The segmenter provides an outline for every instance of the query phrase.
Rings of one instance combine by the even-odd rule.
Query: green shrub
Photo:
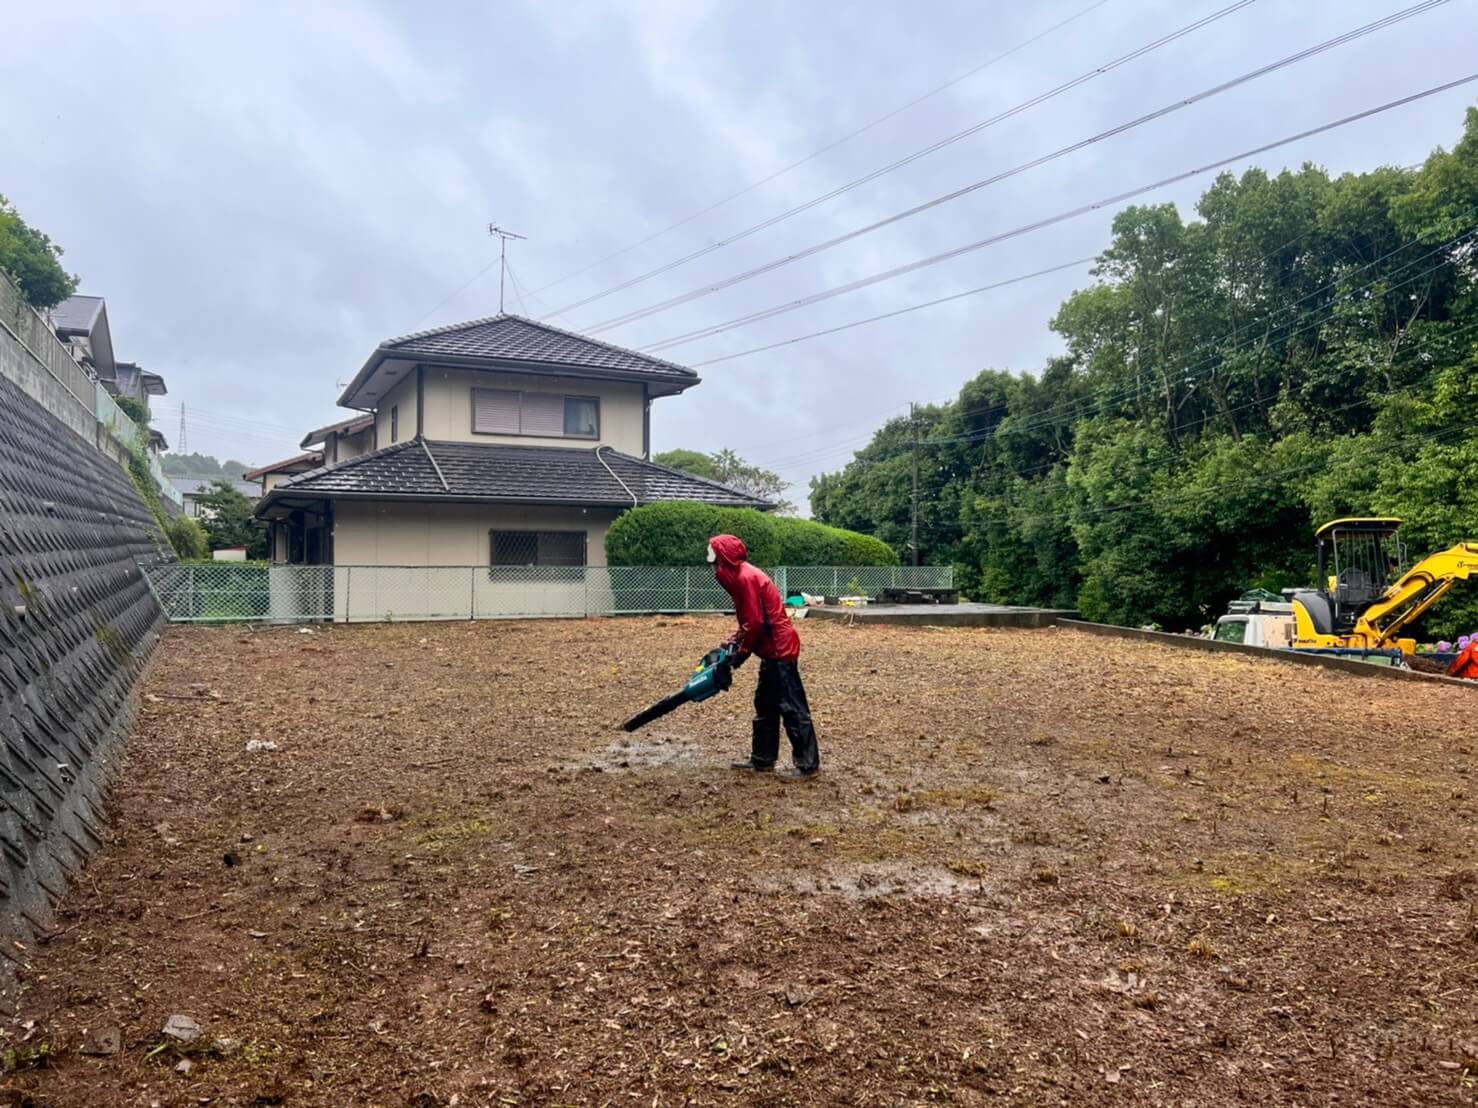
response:
[[[732,533],[742,539],[748,547],[751,561],[761,566],[777,564],[780,548],[776,519],[755,509],[722,508],[691,501],[666,501],[631,509],[614,521],[606,536],[607,562],[613,566],[705,565],[708,539],[717,534]]]
[[[177,557],[183,561],[206,559],[209,555],[208,539],[206,533],[197,520],[183,515],[169,520],[164,524],[164,531]]]
[[[890,546],[874,538],[800,518],[771,516],[753,509],[720,508],[698,502],[668,501],[636,508],[626,512],[613,523],[606,537],[607,562],[612,566],[697,565],[705,563],[707,540],[717,533],[734,533],[746,543],[751,562],[760,566],[895,565],[899,559]]]
[[[886,565],[899,565],[899,555],[889,544],[875,537],[855,532],[837,529],[843,537],[844,557],[840,564],[859,566]]]

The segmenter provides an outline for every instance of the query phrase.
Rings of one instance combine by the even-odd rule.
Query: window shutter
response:
[[[560,395],[540,393],[524,393],[522,397],[522,411],[521,432],[525,435],[552,437],[564,437],[564,398]]]
[[[473,389],[473,431],[483,433],[520,434],[519,405],[519,392],[512,390],[490,389]]]

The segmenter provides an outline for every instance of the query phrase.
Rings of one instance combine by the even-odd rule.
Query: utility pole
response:
[[[500,280],[499,313],[504,312],[504,292],[507,274],[506,255],[506,244],[509,239],[520,240],[525,240],[526,236],[520,235],[500,228],[491,222],[488,227],[489,234],[500,238]]]
[[[919,431],[914,402],[910,402],[910,419],[912,434],[912,564],[916,568],[920,563],[919,536]]]

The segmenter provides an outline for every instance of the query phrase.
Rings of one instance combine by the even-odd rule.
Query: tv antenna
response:
[[[488,226],[489,235],[500,238],[500,277],[499,300],[499,314],[504,312],[504,295],[507,272],[506,257],[506,245],[508,240],[526,240],[527,237],[501,228],[491,222]]]

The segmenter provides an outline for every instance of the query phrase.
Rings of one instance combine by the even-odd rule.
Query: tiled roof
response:
[[[353,434],[370,427],[374,422],[374,416],[359,414],[342,421],[310,431],[300,443],[300,447],[306,449],[314,445],[324,442],[328,435],[335,433]]]
[[[269,474],[286,471],[311,463],[309,469],[321,462],[323,456],[321,452],[311,451],[242,473],[242,481],[257,481]],[[306,472],[308,469],[299,469],[299,472]]]
[[[618,371],[665,377],[686,382],[697,382],[696,372],[685,367],[516,315],[504,314],[415,333],[381,343],[380,350],[421,357],[455,356]]]
[[[768,508],[768,503],[727,486],[605,448],[598,453],[593,449],[426,441],[415,439],[290,478],[268,494],[267,502],[279,497],[384,497],[630,506],[633,494],[640,503],[668,500],[696,500],[724,506]]]
[[[211,491],[211,487],[218,478],[196,478],[170,477],[171,482],[182,495],[194,495]],[[230,483],[239,492],[251,499],[255,499],[261,494],[258,485],[239,479],[231,478]]]

